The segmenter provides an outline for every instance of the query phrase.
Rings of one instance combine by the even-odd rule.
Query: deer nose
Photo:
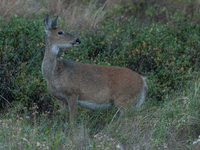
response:
[[[81,42],[81,40],[77,38],[76,41],[77,42],[80,44]]]

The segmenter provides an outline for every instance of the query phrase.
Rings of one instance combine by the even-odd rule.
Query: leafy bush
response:
[[[121,17],[119,21],[107,20],[95,34],[88,31],[81,33],[80,37],[82,44],[78,47],[70,48],[59,59],[65,58],[84,63],[88,63],[100,65],[107,65],[127,67],[140,73],[148,78],[149,96],[146,107],[136,112],[133,111],[124,117],[115,122],[112,113],[103,112],[89,113],[83,109],[79,113],[78,118],[79,124],[82,124],[80,128],[80,134],[76,137],[83,137],[85,141],[85,128],[89,127],[88,133],[95,133],[107,126],[104,130],[111,137],[129,148],[139,147],[149,149],[172,147],[179,148],[181,142],[184,148],[189,145],[190,147],[195,146],[187,144],[199,135],[199,86],[199,73],[195,74],[194,70],[199,68],[200,61],[199,38],[200,26],[191,23],[183,22],[183,18],[176,14],[171,18],[175,21],[175,25],[166,24],[162,25],[156,24],[148,25],[141,25],[135,20]],[[63,124],[59,115],[49,116],[49,112],[42,113],[38,122],[37,119],[37,106],[44,111],[53,105],[47,90],[46,82],[43,77],[41,71],[41,64],[43,56],[44,44],[44,28],[41,20],[30,20],[14,16],[7,25],[3,25],[0,21],[0,69],[1,85],[0,96],[12,103],[14,107],[24,111],[24,117],[18,117],[16,109],[7,109],[12,113],[8,113],[12,119],[8,118],[0,121],[0,126],[2,126],[2,131],[1,141],[7,144],[7,141],[13,141],[12,145],[4,145],[7,147],[17,146],[30,148],[35,146],[43,148],[48,147],[57,148],[58,145],[65,146],[68,141],[68,147],[80,147],[83,142],[76,141],[77,145],[71,142],[70,137],[66,137],[70,128],[70,124]],[[95,147],[102,142],[96,135],[92,141],[88,137],[88,142],[84,147]],[[157,98],[167,100],[159,107],[152,107],[152,102]],[[105,142],[103,144],[111,147],[114,142]],[[25,107],[31,108],[33,113],[30,116],[30,111],[26,111]],[[187,81],[192,78],[198,78],[193,81]],[[4,137],[10,137],[11,134],[14,140]],[[1,115],[1,117],[5,117],[7,115]],[[4,101],[1,101],[3,107]],[[57,106],[54,100],[54,106]],[[47,116],[52,118],[48,120]],[[89,132],[90,128],[94,130]],[[33,131],[29,129],[33,127]],[[2,73],[2,68],[5,73]]]
[[[41,69],[42,55],[44,48],[44,29],[42,25],[42,21],[35,20],[31,20],[26,18],[18,18],[18,16],[14,15],[7,25],[1,24],[0,29],[1,27],[0,42],[0,48],[1,64],[6,66],[5,71],[6,69],[6,74],[5,79],[7,84],[5,88],[0,93],[11,102],[16,99],[17,105],[20,101],[24,106],[28,106],[34,102],[37,102],[45,98],[47,91],[46,84],[41,73]],[[11,97],[7,97],[6,93],[10,93]]]
[[[184,86],[185,81],[186,81],[192,77],[191,71],[195,69],[195,67],[199,62],[200,51],[199,46],[199,32],[200,26],[185,22],[182,22],[182,19],[175,16],[177,20],[177,24],[173,26],[169,24],[160,25],[158,24],[153,24],[149,26],[144,25],[140,26],[136,20],[130,19],[127,20],[123,18],[117,22],[118,21],[107,21],[104,26],[101,27],[97,34],[91,34],[88,32],[83,32],[80,38],[82,41],[82,46],[74,48],[66,52],[67,55],[64,58],[70,59],[86,63],[100,64],[107,65],[127,67],[132,69],[149,78],[149,91],[150,97],[157,97],[158,99],[162,99],[163,94],[166,93],[172,92],[181,86]]]
[[[176,25],[164,24],[165,25],[153,24],[148,26],[146,25],[140,25],[137,21],[132,18],[128,19],[123,17],[118,21],[108,20],[100,28],[95,34],[88,31],[82,32],[79,37],[82,42],[81,46],[72,48],[66,51],[66,55],[62,55],[60,59],[66,58],[84,63],[89,63],[101,65],[107,65],[127,67],[143,75],[148,77],[149,97],[160,100],[165,96],[182,86],[192,77],[192,72],[199,63],[200,50],[199,49],[199,36],[200,26],[185,22],[182,22],[183,19],[175,14],[172,19],[176,20]],[[28,106],[34,102],[37,102],[45,98],[49,99],[46,83],[41,73],[41,68],[40,68],[43,56],[44,44],[44,34],[45,34],[42,21],[38,20],[29,20],[25,18],[20,19],[16,16],[14,16],[7,25],[1,24],[0,47],[1,63],[7,65],[6,68],[7,71],[5,80],[7,81],[7,89],[2,90],[4,95],[13,95],[10,97],[5,97],[10,101],[15,100]]]

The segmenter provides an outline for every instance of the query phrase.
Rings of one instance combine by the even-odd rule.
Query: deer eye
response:
[[[59,35],[63,35],[63,32],[61,31],[58,32]]]

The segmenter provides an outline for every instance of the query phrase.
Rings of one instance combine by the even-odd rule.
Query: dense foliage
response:
[[[149,79],[149,93],[150,97],[157,97],[159,101],[162,97],[162,96],[174,91],[185,84],[187,80],[193,76],[191,72],[198,67],[200,61],[199,36],[200,26],[186,22],[182,22],[180,18],[175,18],[178,22],[174,25],[167,24],[161,25],[157,24],[153,24],[149,26],[144,25],[140,26],[133,18],[127,20],[122,18],[122,19],[113,22],[112,20],[106,22],[97,33],[92,35],[88,32],[82,33],[81,38],[83,42],[82,46],[72,49],[66,52],[65,58],[87,63],[91,63],[101,65],[107,65],[127,67],[140,73]]]
[[[138,11],[147,1],[140,0],[136,2],[140,5],[131,4],[134,1],[125,0],[126,7],[119,5],[114,5],[115,11],[110,12],[110,18],[98,25],[98,29],[81,32],[78,37],[82,42],[80,46],[66,49],[64,53],[59,53],[58,59],[68,59],[83,63],[126,67],[138,72],[147,78],[148,86],[149,90],[146,102],[138,111],[128,110],[126,115],[119,119],[115,109],[92,111],[83,108],[78,111],[76,132],[73,140],[71,135],[70,124],[64,121],[67,114],[59,115],[58,102],[53,99],[49,93],[41,71],[41,65],[44,53],[45,44],[44,39],[45,33],[43,25],[43,19],[36,19],[32,20],[14,15],[6,25],[5,19],[0,16],[0,130],[0,149],[36,149],[63,149],[112,149],[124,145],[123,149],[186,149],[199,149],[200,145],[191,143],[200,135],[199,115],[200,101],[200,80],[199,76],[200,60],[199,37],[200,31],[200,27],[197,23],[192,23],[186,20],[192,18],[184,14],[176,13],[172,16],[165,16],[171,21],[163,24],[143,24],[142,26],[140,21],[121,15],[126,12],[131,14]],[[152,7],[145,11],[146,15],[152,17],[167,13],[167,11],[156,2]],[[59,20],[59,25],[64,25],[65,20]],[[195,3],[189,6],[193,10],[199,10],[194,8]],[[193,20],[199,17],[194,15]],[[162,100],[162,103],[157,103],[158,100]],[[14,107],[8,110],[8,106]],[[38,111],[42,112],[38,116]]]
[[[4,78],[1,83],[4,84],[4,88],[2,88],[1,93],[5,98],[15,106],[20,102],[23,106],[27,106],[32,105],[33,102],[41,102],[44,98],[47,92],[46,84],[43,82],[43,78],[41,72],[42,52],[44,49],[44,30],[42,26],[41,21],[33,20],[29,20],[25,17],[19,19],[16,15],[9,21],[9,23],[5,25],[1,24],[0,29],[1,29],[0,40],[0,49],[1,63],[3,67],[4,73]],[[2,104],[5,101],[1,101]]]
[[[59,58],[61,59],[65,58],[84,63],[90,63],[100,65],[107,65],[127,67],[138,72],[149,79],[148,81],[149,91],[149,97],[160,100],[165,96],[182,86],[184,86],[185,82],[192,77],[192,71],[198,67],[200,54],[200,45],[199,38],[200,26],[186,22],[182,22],[181,17],[174,16],[175,23],[174,25],[166,24],[161,25],[157,24],[153,24],[149,26],[144,25],[140,25],[137,21],[132,18],[128,19],[122,17],[117,21],[107,20],[95,34],[88,31],[82,32],[79,36],[83,43],[78,47],[69,49]],[[24,18],[19,18],[15,15],[7,25],[0,24],[1,33],[0,36],[0,53],[1,63],[5,70],[4,83],[2,79],[2,84],[6,84],[6,88],[2,89],[1,94],[9,101],[19,102],[27,106],[34,102],[40,102],[46,98],[48,99],[48,92],[46,87],[46,83],[41,73],[41,65],[44,48],[44,30],[42,20],[32,20]]]

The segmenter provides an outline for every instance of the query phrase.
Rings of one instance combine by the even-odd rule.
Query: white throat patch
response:
[[[53,44],[51,48],[52,53],[56,54],[57,55],[59,51],[59,48],[65,48],[70,47],[73,45],[71,44]]]
[[[52,53],[57,55],[59,51],[59,47],[55,44],[53,44],[51,48]]]

